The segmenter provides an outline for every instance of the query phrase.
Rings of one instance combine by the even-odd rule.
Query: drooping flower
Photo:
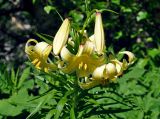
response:
[[[26,44],[25,48],[25,52],[26,52],[33,65],[35,65],[36,68],[44,71],[47,72],[54,70],[57,68],[55,64],[51,63],[48,63],[48,56],[50,53],[52,49],[52,46],[44,42],[39,42],[39,44],[36,40],[32,39],[29,39]],[[34,45],[33,45],[30,43],[34,43]]]
[[[57,66],[56,65],[52,63],[48,63],[48,55],[51,53],[52,49],[52,45],[49,44],[45,42],[39,42],[39,44],[36,40],[32,39],[29,39],[26,44],[25,51],[27,54],[29,58],[32,62],[32,64],[34,64],[36,68],[42,70],[46,72],[52,71],[56,69],[57,69]],[[70,23],[68,19],[65,19],[62,24],[55,36],[53,43],[53,51],[55,55],[58,55],[62,48],[66,43],[68,38],[70,26]],[[35,44],[36,45],[30,45],[31,42]]]

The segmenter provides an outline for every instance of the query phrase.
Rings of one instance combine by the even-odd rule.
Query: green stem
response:
[[[82,36],[83,36],[85,28],[86,28],[87,24],[88,24],[91,17],[94,12],[98,10],[95,9],[93,10],[88,14],[87,13],[87,17],[84,23],[82,30]]]
[[[72,106],[70,114],[70,118],[72,119],[76,119],[77,113],[76,109],[77,110],[78,96],[79,88],[77,80],[75,80],[74,83],[74,88],[73,86],[74,94],[73,92],[73,97],[72,101],[73,99]],[[75,112],[76,112],[76,113],[75,114]]]

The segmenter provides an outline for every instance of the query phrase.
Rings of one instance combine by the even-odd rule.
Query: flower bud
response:
[[[94,38],[96,49],[98,53],[99,54],[103,54],[104,49],[105,45],[104,34],[103,26],[101,14],[102,13],[98,12],[96,14],[95,25],[94,34]]]
[[[62,48],[66,43],[68,38],[70,28],[70,24],[69,19],[65,19],[62,24],[55,36],[53,43],[53,51],[55,55],[58,55],[60,52]]]

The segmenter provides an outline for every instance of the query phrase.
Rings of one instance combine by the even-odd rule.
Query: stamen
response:
[[[79,69],[81,69],[83,65],[83,63],[82,61],[79,65]]]
[[[87,64],[84,64],[84,70],[87,70]]]

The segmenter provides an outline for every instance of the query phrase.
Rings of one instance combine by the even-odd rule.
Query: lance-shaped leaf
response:
[[[53,51],[55,55],[58,55],[60,52],[63,46],[66,44],[68,37],[70,29],[70,23],[69,19],[66,18],[63,22],[61,26],[56,34],[54,39],[53,42]]]

